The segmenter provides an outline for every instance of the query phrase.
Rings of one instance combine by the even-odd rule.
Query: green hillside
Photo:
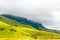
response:
[[[54,32],[49,32],[47,28],[47,31],[43,29],[44,30],[39,30],[35,28],[31,25],[21,23],[15,20],[2,16],[0,16],[0,40],[54,40],[52,39],[56,40],[54,39],[60,39],[60,34],[58,34]]]

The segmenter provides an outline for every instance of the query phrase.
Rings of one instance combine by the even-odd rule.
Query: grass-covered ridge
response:
[[[49,32],[53,32],[58,33],[60,34],[60,31],[58,30],[54,30],[45,28],[41,23],[35,22],[26,18],[16,16],[7,14],[4,14],[0,15],[0,21],[2,21],[6,23],[11,25],[16,26],[24,25],[25,27],[29,27],[34,28],[38,30],[44,30]]]
[[[30,25],[37,29],[44,29],[46,27],[43,27],[43,25],[41,23],[35,22],[26,18],[16,16],[7,14],[2,14],[1,16],[14,20],[18,22],[26,25]]]
[[[16,39],[21,40],[44,40],[47,39],[45,40],[56,39],[60,39],[60,34],[56,33],[55,34],[55,30],[46,29],[41,23],[37,23],[27,19],[21,17],[17,17],[12,15],[0,15],[0,37],[1,39],[0,40],[5,40],[5,38],[8,38],[6,40],[18,40]]]

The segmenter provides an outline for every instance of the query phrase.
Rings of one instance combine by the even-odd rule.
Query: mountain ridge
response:
[[[42,30],[50,32],[54,32],[60,34],[60,31],[58,30],[48,29],[44,27],[41,23],[35,22],[31,20],[25,18],[12,15],[8,14],[1,14],[0,16],[0,20],[3,16],[3,21],[7,23],[10,23],[12,25],[13,23],[16,27],[17,26],[21,24],[23,24],[27,26],[28,27],[27,25],[30,25],[31,28],[36,28],[34,29]],[[2,16],[2,17],[1,18],[1,16]],[[10,20],[9,21],[9,19],[10,19]],[[16,23],[16,24],[15,25],[15,23]]]
[[[21,17],[13,16],[15,15],[5,14],[0,15],[14,20],[15,20],[23,24],[31,25],[32,26],[38,29],[43,28],[44,30],[45,26],[44,28],[43,25],[41,23],[35,22],[31,20]]]
[[[3,40],[4,40],[4,38],[8,38],[8,39],[5,40],[17,40],[17,38],[19,38],[19,40],[45,40],[46,39],[46,40],[50,40],[50,39],[60,39],[60,34],[59,31],[45,28],[44,25],[41,24],[42,23],[35,22],[28,19],[22,17],[18,17],[13,15],[10,15],[10,14],[8,15],[7,14],[2,14],[2,15],[0,15],[0,38],[3,38]],[[9,38],[10,38],[10,39]],[[11,38],[12,38],[12,39]],[[16,38],[16,39],[15,39]]]

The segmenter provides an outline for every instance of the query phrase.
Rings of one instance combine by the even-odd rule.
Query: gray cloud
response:
[[[47,28],[58,29],[60,29],[59,25],[60,27],[60,0],[0,0],[0,13],[6,13],[14,15],[19,16],[25,17],[32,20],[40,22]]]

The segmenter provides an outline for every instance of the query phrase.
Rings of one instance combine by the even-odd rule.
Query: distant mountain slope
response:
[[[0,15],[0,38],[3,38],[3,39],[0,39],[0,40],[5,40],[4,38],[8,38],[8,39],[6,39],[6,40],[17,40],[17,37],[19,40],[45,40],[46,39],[46,40],[50,40],[50,39],[60,39],[60,31],[57,31],[57,30],[48,29],[44,27],[41,23],[35,22],[28,19],[22,17],[17,17],[12,15],[2,14],[2,15]],[[59,33],[59,34],[58,34]],[[10,39],[9,38],[10,38]],[[12,38],[12,39],[11,39]],[[16,39],[15,38],[16,38]]]
[[[0,17],[0,21],[2,21],[11,25],[16,26],[24,25],[25,27],[34,28],[40,30],[44,30],[45,31],[58,33],[60,34],[60,31],[58,30],[54,30],[45,28],[41,23],[35,22],[31,20],[21,17],[18,17],[13,15],[5,14],[1,14]]]
[[[4,17],[12,19],[18,22],[23,24],[30,25],[37,29],[45,29],[45,28],[41,23],[35,22],[32,21],[22,17],[18,17],[11,15],[7,14],[3,14],[0,16],[4,16]]]
[[[11,25],[16,26],[24,25],[25,27],[34,28],[39,30],[43,30],[49,32],[54,32],[60,34],[60,30],[56,30],[50,29],[45,28],[41,23],[35,22],[28,19],[22,17],[18,17],[13,15],[5,14],[1,14],[0,17],[0,21],[2,21],[6,23]]]

